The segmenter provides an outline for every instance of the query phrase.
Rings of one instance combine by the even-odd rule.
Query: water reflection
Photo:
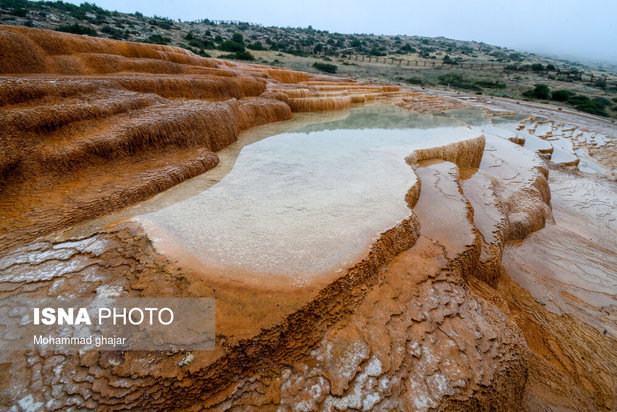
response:
[[[180,246],[205,266],[244,273],[287,276],[291,282],[302,284],[312,276],[344,270],[363,256],[380,233],[396,225],[411,214],[404,195],[416,183],[416,177],[404,158],[416,149],[438,146],[480,135],[453,119],[413,113],[394,107],[370,107],[352,111],[345,119],[306,126],[295,131],[275,135],[243,147],[232,170],[213,186],[190,198],[138,218],[151,232],[159,249],[172,255]]]

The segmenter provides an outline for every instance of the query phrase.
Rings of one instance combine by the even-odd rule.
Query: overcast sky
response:
[[[89,0],[104,8],[126,12],[139,11],[148,16],[156,15],[185,20],[193,20],[202,18],[245,21],[275,26],[305,27],[311,25],[317,29],[348,33],[400,34],[431,36],[442,36],[453,39],[482,41],[491,44],[535,52],[571,57],[589,58],[598,61],[611,61],[617,63],[617,0],[454,0],[362,0],[348,1],[326,0],[297,1],[291,0],[185,0]],[[82,1],[69,0],[77,5]]]

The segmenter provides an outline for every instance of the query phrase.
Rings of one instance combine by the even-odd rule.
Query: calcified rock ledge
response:
[[[398,94],[428,105],[455,108],[461,105],[445,99],[427,97],[412,91],[398,91],[398,87],[355,83],[276,68],[201,58],[180,48],[114,41],[25,28],[1,27],[0,38],[3,55],[0,73],[17,74],[4,76],[0,85],[0,127],[7,138],[0,140],[0,185],[3,191],[2,206],[5,213],[0,225],[0,250],[5,250],[16,242],[25,241],[146,199],[180,182],[212,168],[219,162],[215,152],[237,140],[240,131],[256,125],[290,119],[293,111],[317,111],[349,108],[353,97],[370,95],[370,100],[387,100]]]
[[[530,238],[532,247],[552,240],[530,234],[553,222],[548,165],[537,153],[549,153],[541,142],[530,151],[519,146],[523,137],[480,125],[475,139],[404,154],[419,183],[409,189],[405,200],[412,210],[411,217],[381,234],[363,260],[323,287],[293,291],[237,289],[205,278],[158,253],[141,227],[127,221],[79,238],[49,240],[40,237],[141,201],[217,165],[217,152],[237,139],[242,129],[291,118],[293,112],[344,109],[367,102],[393,103],[418,112],[462,109],[461,102],[388,86],[372,85],[267,67],[200,58],[177,48],[103,40],[32,29],[0,27],[1,61],[0,125],[8,137],[1,141],[0,297],[89,296],[100,294],[153,297],[210,296],[217,298],[217,340],[214,352],[185,352],[0,352],[0,405],[26,410],[147,408],[190,410],[344,410],[348,409],[449,410],[505,410],[566,408],[608,410],[617,408],[617,354],[614,331],[615,305],[600,303],[596,314],[576,299],[572,310],[551,311],[533,289],[525,290],[519,282],[532,271],[515,267],[525,259],[512,242]],[[558,211],[571,209],[560,193]],[[612,287],[615,280],[600,267]]]

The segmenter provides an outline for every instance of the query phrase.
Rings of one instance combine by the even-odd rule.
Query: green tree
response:
[[[244,43],[242,34],[237,32],[232,35],[232,41],[237,43],[242,44]]]
[[[355,38],[351,41],[350,46],[357,49],[358,48],[362,47],[362,41],[359,39]]]
[[[400,50],[401,51],[405,53],[415,53],[416,51],[414,48],[409,45],[409,43],[407,43],[401,47]]]
[[[449,64],[454,65],[452,64],[457,64],[450,56],[446,54],[443,59],[443,63],[445,64]]]

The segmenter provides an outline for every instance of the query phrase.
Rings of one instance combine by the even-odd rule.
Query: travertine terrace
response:
[[[26,28],[0,27],[0,297],[112,296],[216,298],[216,350],[191,352],[97,351],[66,352],[42,350],[0,353],[0,405],[18,410],[99,409],[256,410],[549,410],[555,408],[610,410],[617,408],[617,282],[614,238],[617,191],[613,178],[616,130],[597,132],[588,124],[578,126],[576,116],[566,121],[486,108],[471,108],[462,99],[269,67],[202,58],[179,48],[114,41]],[[152,228],[157,214],[167,221],[193,207],[164,203],[175,196],[191,200],[197,175],[217,183],[230,173],[244,145],[312,123],[315,130],[354,116],[360,105],[394,105],[416,116],[456,125],[457,139],[438,139],[426,131],[424,145],[388,149],[409,172],[409,185],[400,193],[401,217],[389,222],[343,267],[303,282],[278,282],[267,263],[260,267],[260,281],[240,282],[237,273],[212,273],[207,264],[184,253],[183,240],[160,247]],[[216,206],[248,215],[231,197],[217,197]],[[335,249],[337,236],[324,227],[324,244]],[[377,108],[361,119],[390,114]],[[315,266],[319,255],[303,260]],[[359,238],[363,232],[346,231]]]

